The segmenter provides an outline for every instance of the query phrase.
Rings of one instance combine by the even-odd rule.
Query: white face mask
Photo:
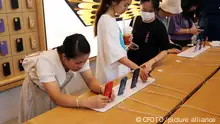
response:
[[[149,21],[155,18],[155,12],[148,12],[140,11],[141,16],[143,21]]]

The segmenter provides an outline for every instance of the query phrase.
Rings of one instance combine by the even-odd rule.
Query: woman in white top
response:
[[[100,82],[105,83],[106,83],[115,79],[120,76],[127,74],[130,70],[131,69],[135,69],[140,67],[134,63],[127,58],[126,48],[125,47],[121,30],[117,24],[115,16],[117,14],[119,15],[125,12],[130,4],[131,4],[132,0],[102,0],[99,8],[96,14],[96,17],[94,29],[95,36],[97,36],[98,44],[98,51],[96,67],[96,77]],[[147,78],[148,72],[141,69],[140,74],[141,79],[145,81]]]
[[[105,96],[101,95],[97,95],[90,97],[87,99],[79,98],[75,96],[67,95],[65,93],[65,87],[72,77],[74,77],[74,73],[78,71],[81,75],[88,87],[91,91],[99,94],[103,94],[105,88],[101,86],[99,82],[92,74],[89,64],[90,46],[88,42],[83,35],[79,34],[75,34],[70,36],[69,36],[64,40],[63,45],[56,49],[43,52],[38,55],[30,57],[26,57],[23,63],[24,68],[28,72],[28,76],[26,77],[21,90],[20,100],[19,119],[19,123],[22,123],[53,108],[56,105],[67,107],[74,107],[97,108],[102,108],[109,102],[109,98]],[[31,61],[34,61],[32,65],[31,67]]]

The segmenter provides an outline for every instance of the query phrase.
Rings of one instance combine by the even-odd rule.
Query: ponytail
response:
[[[101,16],[106,13],[109,8],[109,7],[111,4],[111,0],[101,0],[101,3],[97,11],[96,16],[94,27],[94,36],[97,36],[97,30],[98,22]]]

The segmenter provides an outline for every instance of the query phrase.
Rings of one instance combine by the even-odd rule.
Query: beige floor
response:
[[[18,119],[16,118],[14,119],[6,122],[3,124],[18,124],[17,120],[18,122]]]
[[[76,92],[70,94],[73,95],[78,96],[84,93],[89,91],[87,87],[86,89],[83,89]],[[17,123],[18,119],[16,118],[12,120],[10,120],[4,123],[5,124],[19,124]]]

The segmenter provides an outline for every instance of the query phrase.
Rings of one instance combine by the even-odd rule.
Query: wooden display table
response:
[[[220,122],[220,106],[219,108],[220,103],[219,96],[218,96],[220,93],[220,71],[217,73],[200,88],[192,97],[175,112],[169,119],[165,122],[166,124],[170,122],[175,118],[175,119],[179,118],[183,120],[186,119],[188,119],[188,123],[192,123],[194,124],[195,122],[200,123],[208,123],[219,124]]]
[[[218,70],[220,62],[220,49],[212,48],[206,52],[199,55],[199,56],[192,59],[178,57],[175,55],[169,55],[157,65],[155,69],[153,70],[152,75],[156,80],[153,86],[153,84],[138,92],[132,96],[110,110],[104,113],[100,113],[92,110],[87,109],[67,108],[62,107],[58,107],[39,116],[25,123],[26,124],[76,124],[74,123],[81,124],[114,124],[112,123],[121,124],[123,123],[128,124],[132,124],[136,123],[136,117],[140,117],[142,123],[147,123],[142,121],[148,117],[153,117],[157,116],[165,118],[168,117],[175,112],[179,105],[181,105],[203,85],[206,80],[207,80]],[[88,97],[94,94],[90,92],[84,94],[83,97]],[[117,84],[121,78],[115,80],[115,84]],[[127,75],[131,77],[131,73]],[[152,121],[152,123],[156,123],[156,121]],[[208,51],[214,51],[215,55],[214,53]],[[209,53],[211,54],[209,57]]]

